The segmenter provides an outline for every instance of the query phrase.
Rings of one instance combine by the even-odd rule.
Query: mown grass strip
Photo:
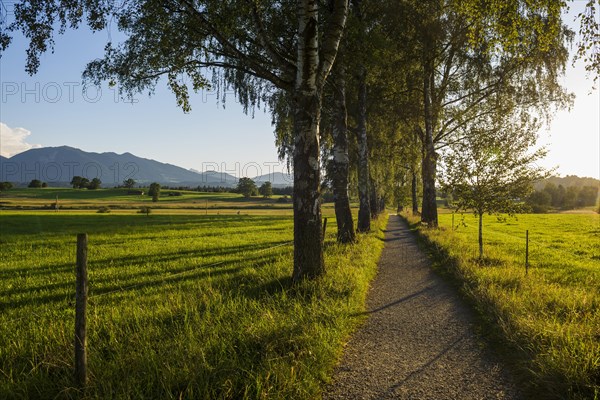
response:
[[[451,227],[451,215],[440,215],[440,229],[433,230],[420,227],[416,218],[405,216],[434,260],[435,268],[454,282],[479,313],[482,333],[489,336],[516,372],[522,386],[532,399],[599,399],[600,394],[600,217],[596,215],[520,215],[516,218],[500,219],[490,216],[484,222],[485,257],[483,262],[477,258],[477,222],[469,215],[465,215],[465,223],[453,231]],[[525,275],[525,229],[530,230],[530,274]]]
[[[330,221],[325,246],[327,273],[322,279],[293,286],[290,279],[292,267],[292,246],[278,246],[292,240],[292,219],[288,216],[122,215],[82,214],[60,215],[24,212],[1,215],[0,282],[0,398],[15,399],[38,398],[77,398],[170,399],[183,398],[206,399],[312,399],[318,397],[323,383],[327,381],[342,350],[343,343],[360,322],[369,282],[373,277],[383,244],[380,231],[360,236],[357,245],[340,246],[335,243],[335,224]],[[89,237],[90,300],[88,318],[88,364],[90,383],[85,394],[73,388],[73,359],[74,233],[87,230]],[[117,289],[140,284],[128,290]]]

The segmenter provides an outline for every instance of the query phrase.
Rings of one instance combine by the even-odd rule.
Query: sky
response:
[[[18,35],[0,60],[0,155],[11,156],[30,148],[66,145],[93,152],[130,152],[138,156],[201,171],[217,169],[238,176],[253,176],[274,171],[286,172],[284,162],[274,167],[278,160],[270,115],[258,109],[253,116],[244,114],[240,105],[236,103],[233,95],[229,95],[225,108],[212,92],[205,91],[191,97],[192,112],[185,114],[176,104],[175,97],[161,80],[153,96],[138,93],[132,103],[120,99],[115,90],[105,85],[98,89],[93,87],[83,91],[81,74],[87,62],[103,55],[104,46],[111,36],[119,37],[117,32],[105,31],[93,34],[85,29],[70,30],[56,39],[55,52],[43,54],[39,71],[33,78],[24,72],[27,41]],[[593,81],[587,75],[582,64],[578,63],[574,66],[569,65],[563,84],[577,96],[571,111],[561,111],[556,114],[551,125],[540,132],[539,144],[547,145],[549,152],[545,160],[537,163],[547,168],[558,167],[557,173],[563,176],[572,174],[600,178],[600,96],[598,90],[592,91]],[[581,0],[571,3],[571,11],[564,20],[576,30],[577,24],[572,21],[586,2]],[[4,0],[10,21],[10,1]]]

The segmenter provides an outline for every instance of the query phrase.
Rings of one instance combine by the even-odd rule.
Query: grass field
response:
[[[158,203],[153,203],[150,195],[128,194],[128,189],[121,188],[92,190],[63,188],[48,188],[40,189],[18,188],[0,193],[0,207],[11,209],[17,208],[26,209],[34,209],[51,208],[58,196],[60,208],[64,210],[75,209],[96,209],[100,206],[106,206],[116,209],[129,209],[144,206],[166,209],[172,208],[206,210],[213,212],[225,209],[233,210],[242,209],[292,209],[292,203],[280,203],[276,200],[283,196],[274,195],[270,198],[254,197],[247,199],[237,193],[221,193],[169,190],[162,190]],[[180,194],[175,197],[168,194],[176,192]]]
[[[464,215],[464,225],[460,215],[455,216],[455,231],[452,230],[452,215],[441,214],[439,230],[420,229],[420,233],[428,239],[428,247],[436,261],[436,268],[444,273],[449,273],[474,303],[491,335],[495,335],[502,349],[519,372],[521,384],[534,399],[552,398],[600,399],[600,216],[596,214],[578,215],[574,214],[518,215],[516,219],[484,216],[484,260],[478,260],[477,239],[477,220],[471,215]],[[525,230],[529,230],[529,273],[525,275]],[[410,217],[413,227],[417,228],[416,220]]]
[[[338,246],[335,242],[335,222],[329,222],[325,247],[327,274],[321,281],[292,286],[290,280],[292,265],[292,219],[290,215],[248,215],[155,214],[97,214],[92,212],[0,211],[0,399],[52,398],[173,399],[184,398],[217,399],[251,398],[312,399],[318,396],[323,382],[327,380],[349,333],[360,321],[369,280],[373,277],[383,243],[380,231],[361,237],[355,246]],[[74,276],[75,233],[89,233],[90,299],[88,309],[88,358],[91,383],[84,394],[73,387]]]

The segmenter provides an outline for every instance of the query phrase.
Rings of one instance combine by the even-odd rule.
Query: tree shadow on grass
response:
[[[175,252],[154,254],[137,254],[137,255],[89,259],[89,266],[92,268],[99,265],[110,263],[110,267],[127,267],[133,264],[142,264],[146,263],[150,260],[154,263],[159,263],[168,261],[172,261],[183,258],[197,257],[202,258],[209,258],[217,256],[227,256],[232,254],[252,251],[253,252],[264,251],[272,247],[278,246],[287,243],[286,241],[276,241],[257,245],[252,243],[225,248],[213,249],[209,249],[179,250]],[[44,275],[55,272],[67,272],[75,269],[75,260],[71,263],[65,263],[29,268],[12,268],[0,272],[0,280],[12,280],[15,275],[24,274],[31,276]]]
[[[219,223],[246,222],[256,225],[267,226],[275,225],[290,219],[286,217],[265,215],[254,216],[240,215],[153,215],[148,216],[138,215],[100,215],[96,214],[84,215],[68,215],[61,213],[50,212],[46,215],[11,215],[3,216],[3,234],[13,236],[57,233],[61,235],[73,235],[82,231],[86,231],[90,234],[127,233],[133,228],[142,232],[150,233],[154,230],[167,226],[171,229],[185,230],[190,229],[197,229],[201,227],[217,227]]]
[[[252,266],[259,260],[263,260],[264,265],[269,264],[271,260],[264,261],[265,254],[259,254],[252,257],[241,257],[216,263],[210,263],[206,265],[198,265],[173,269],[166,271],[142,271],[128,275],[126,280],[117,283],[112,277],[94,279],[90,280],[90,299],[100,296],[122,293],[149,287],[156,287],[166,284],[176,283],[229,274],[237,274],[243,270]],[[74,286],[73,282],[66,282],[53,285],[53,289],[58,290],[62,288],[63,292],[36,296],[36,293],[42,289],[46,289],[48,285],[20,289],[4,292],[2,297],[17,294],[30,294],[28,296],[10,300],[9,299],[0,301],[0,310],[6,310],[31,305],[39,306],[43,304],[59,302],[63,302],[68,306],[74,299],[74,289],[72,295],[65,295],[64,290]],[[151,277],[151,279],[139,281],[144,277]],[[231,268],[234,264],[239,266]]]
[[[482,256],[484,257],[476,257],[471,259],[471,262],[480,267],[501,267],[505,265],[504,261],[500,259],[486,256]]]
[[[260,300],[266,298],[270,298],[285,292],[292,295],[296,292],[291,276],[284,276],[286,277],[277,278],[261,284],[246,287],[240,292],[249,299]]]
[[[99,297],[104,295],[117,296],[120,294],[125,294],[129,295],[131,291],[151,287],[157,287],[161,285],[195,280],[209,277],[213,277],[221,275],[238,273],[244,268],[240,267],[235,267],[231,268],[223,268],[217,271],[199,270],[180,276],[159,278],[139,283],[129,284],[125,283],[119,286],[108,286],[92,292],[89,297],[89,300],[95,302]],[[73,293],[69,295],[65,295],[65,293],[36,296],[21,298],[14,300],[0,301],[0,311],[9,310],[26,306],[31,306],[40,307],[52,303],[64,302],[64,307],[69,307],[74,306],[74,302],[75,294],[73,289]],[[235,264],[238,260],[234,260],[223,264],[220,266]],[[93,281],[90,286],[93,286]]]

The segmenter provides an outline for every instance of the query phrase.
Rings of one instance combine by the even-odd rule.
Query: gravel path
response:
[[[520,395],[509,375],[482,344],[472,330],[473,318],[470,309],[460,301],[454,290],[431,270],[428,259],[419,249],[413,236],[398,216],[390,216],[385,236],[386,243],[380,261],[378,275],[374,281],[367,300],[368,319],[346,346],[340,365],[336,367],[332,384],[326,387],[323,398],[327,400],[342,399],[433,399],[437,400],[448,399],[521,399]]]

